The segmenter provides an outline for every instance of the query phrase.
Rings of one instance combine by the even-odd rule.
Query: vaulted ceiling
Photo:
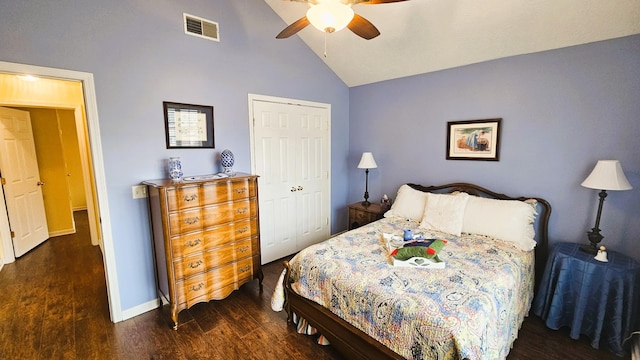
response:
[[[456,67],[506,57],[554,49],[621,37],[640,33],[640,0],[410,0],[405,2],[371,5],[354,5],[353,10],[373,23],[382,34],[371,40],[364,40],[347,29],[326,35],[310,25],[290,38],[276,41],[293,41],[298,36],[350,87]],[[282,29],[305,15],[308,5],[303,2],[284,0],[264,0],[283,20],[281,27],[274,31],[273,37]]]

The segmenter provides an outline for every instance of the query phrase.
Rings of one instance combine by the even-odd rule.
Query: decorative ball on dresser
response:
[[[220,157],[220,163],[223,169],[223,172],[228,175],[233,176],[234,174],[232,168],[234,164],[234,154],[228,149],[226,149],[221,152]]]

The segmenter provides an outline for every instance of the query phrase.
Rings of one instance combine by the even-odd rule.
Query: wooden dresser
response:
[[[170,304],[173,328],[177,329],[179,312],[197,303],[223,299],[243,284],[255,279],[259,280],[260,291],[262,291],[262,281],[258,213],[258,189],[257,176],[237,173],[234,177],[178,182],[167,180],[156,180],[143,182],[148,188],[159,296]]]

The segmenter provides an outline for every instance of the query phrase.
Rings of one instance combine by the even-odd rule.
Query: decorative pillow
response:
[[[469,195],[465,193],[460,193],[455,195],[447,194],[440,194],[428,193],[424,213],[420,225],[421,228],[436,230],[459,236],[461,235],[465,210]]]
[[[464,219],[462,228],[462,232],[468,233],[485,235],[505,241],[511,242],[517,247],[526,251],[532,250],[536,244],[533,223],[537,214],[535,200],[525,202],[514,200],[503,200],[491,199],[474,196],[470,196],[467,203],[464,213]]]
[[[392,205],[390,210],[385,213],[383,217],[397,217],[405,219],[409,219],[415,221],[421,221],[425,207],[426,197],[427,193],[416,190],[405,184],[398,189],[395,202]]]

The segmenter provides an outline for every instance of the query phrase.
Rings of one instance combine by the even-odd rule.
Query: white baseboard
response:
[[[156,299],[145,303],[122,311],[122,321],[129,319],[142,314],[149,311],[157,309],[160,305],[160,299]]]

